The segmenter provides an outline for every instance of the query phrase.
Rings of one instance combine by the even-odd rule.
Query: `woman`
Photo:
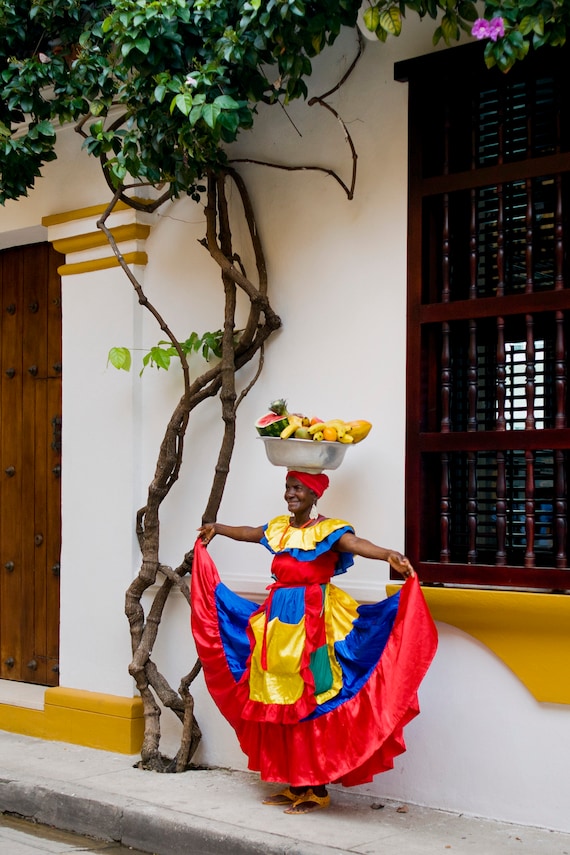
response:
[[[219,708],[234,727],[251,768],[260,771],[264,780],[286,782],[286,788],[265,800],[263,804],[285,806],[288,814],[302,814],[329,806],[326,784],[337,781],[347,786],[369,782],[375,774],[393,767],[393,758],[405,750],[402,729],[419,711],[416,691],[436,651],[436,632],[408,558],[357,536],[349,522],[312,514],[312,509],[329,484],[329,477],[290,470],[286,477],[285,499],[289,512],[262,526],[230,526],[215,522],[201,526],[196,544],[192,580],[192,628],[208,687]],[[274,555],[269,597],[259,606],[232,593],[220,581],[215,567],[205,549],[215,535],[263,545]],[[377,604],[361,606],[329,580],[353,565],[353,555],[386,561],[408,580],[399,593]]]

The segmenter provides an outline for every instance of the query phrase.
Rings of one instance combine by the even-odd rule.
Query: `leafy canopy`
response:
[[[204,175],[225,163],[227,145],[253,124],[257,103],[285,103],[308,94],[305,80],[311,73],[311,59],[336,39],[342,27],[355,27],[361,0],[0,0],[0,202],[19,198],[32,188],[43,164],[55,158],[56,127],[63,122],[80,122],[87,153],[100,158],[112,188],[134,180],[167,186],[171,197],[187,194],[198,200]],[[533,46],[564,44],[570,11],[570,0],[488,0],[479,8],[470,0],[377,0],[365,0],[364,24],[382,41],[400,34],[404,17],[409,12],[435,20],[434,43],[442,39],[448,44],[470,30],[482,7],[485,18],[502,17],[506,34],[485,46],[486,63],[507,70]]]

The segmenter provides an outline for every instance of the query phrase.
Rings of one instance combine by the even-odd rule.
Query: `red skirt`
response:
[[[342,671],[342,687],[336,696],[319,705],[314,703],[308,715],[305,704],[302,719],[280,715],[276,721],[270,709],[266,718],[247,714],[252,707],[249,682],[252,640],[250,618],[261,610],[258,605],[236,595],[220,582],[216,567],[201,541],[196,540],[191,589],[192,606],[191,617],[193,634],[209,691],[220,710],[235,730],[241,747],[248,758],[248,768],[260,772],[263,780],[288,783],[294,786],[326,784],[332,782],[353,786],[370,782],[376,774],[392,768],[395,757],[405,751],[404,726],[419,713],[417,691],[437,649],[437,632],[416,577],[410,578],[396,594],[379,603],[361,606],[347,636],[335,645],[335,653]]]

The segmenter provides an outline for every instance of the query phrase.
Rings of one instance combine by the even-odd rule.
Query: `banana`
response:
[[[293,435],[299,426],[295,423],[290,422],[285,428],[281,431],[280,436],[281,439],[287,439]]]
[[[351,434],[347,433],[344,433],[342,437],[340,436],[339,435],[338,441],[345,444],[349,444],[354,442],[354,438]]]
[[[322,430],[318,430],[312,434],[312,439],[318,441],[322,441],[324,437],[323,438],[323,434]]]
[[[293,424],[297,427],[301,427],[303,423],[303,417],[299,415],[295,414],[291,414],[293,415],[289,415],[289,424]]]
[[[316,432],[322,432],[323,429],[326,425],[326,423],[321,422],[313,425],[309,427],[309,432],[313,437]]]

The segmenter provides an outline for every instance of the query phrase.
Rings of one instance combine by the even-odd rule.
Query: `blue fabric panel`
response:
[[[216,586],[215,597],[220,635],[229,667],[237,683],[244,672],[250,652],[249,640],[246,634],[246,630],[250,616],[257,610],[258,605],[236,594],[225,585],[221,583]]]
[[[306,720],[314,719],[353,698],[366,682],[380,659],[392,630],[398,610],[400,591],[378,603],[361,605],[358,609],[359,617],[354,621],[352,630],[345,639],[335,644],[335,653],[343,673],[343,687],[336,696],[318,707]]]
[[[274,589],[270,608],[269,619],[270,620],[276,617],[283,623],[296,625],[301,621],[305,614],[305,586],[301,587],[281,589],[279,588]]]

